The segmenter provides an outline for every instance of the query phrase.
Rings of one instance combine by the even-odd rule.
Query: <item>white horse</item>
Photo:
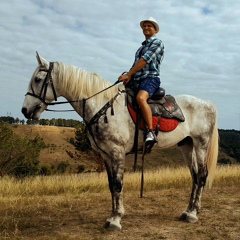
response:
[[[108,176],[109,186],[112,198],[112,215],[106,220],[105,227],[109,229],[121,229],[121,219],[124,215],[123,196],[123,180],[125,160],[125,155],[133,149],[134,141],[135,126],[126,106],[126,94],[123,85],[118,86],[116,85],[91,98],[90,97],[102,90],[108,88],[111,84],[94,73],[90,73],[77,67],[58,62],[48,62],[37,53],[38,66],[34,72],[28,88],[28,92],[23,103],[22,112],[26,118],[38,119],[43,111],[47,108],[48,104],[52,102],[61,96],[68,100],[77,113],[85,120],[88,127],[88,135],[93,148],[101,153],[103,159],[105,164]],[[181,95],[176,97],[176,101],[180,107],[185,117],[185,122],[181,122],[172,132],[159,132],[157,137],[158,141],[157,145],[161,148],[167,148],[177,144],[180,148],[184,158],[190,170],[192,178],[192,190],[189,203],[187,208],[182,214],[180,219],[189,222],[196,222],[198,219],[197,215],[200,209],[202,192],[207,180],[210,186],[211,185],[216,167],[218,152],[218,138],[217,117],[216,108],[211,102],[187,95]],[[140,130],[139,139],[139,148],[143,143],[143,132]],[[99,110],[106,104],[107,104],[103,110]]]

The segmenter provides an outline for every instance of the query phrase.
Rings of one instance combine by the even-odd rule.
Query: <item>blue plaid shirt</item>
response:
[[[147,62],[147,63],[144,68],[139,71],[134,75],[133,79],[137,81],[145,79],[149,77],[160,77],[160,65],[163,58],[164,52],[164,46],[161,40],[158,39],[154,36],[149,39],[148,40],[143,42],[142,45],[137,51],[135,55],[135,60],[132,67],[138,62],[141,57]]]

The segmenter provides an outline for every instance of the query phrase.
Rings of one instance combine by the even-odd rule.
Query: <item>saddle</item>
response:
[[[165,91],[163,88],[159,87],[148,101],[148,103],[151,109],[153,117],[153,127],[155,131],[158,130],[167,132],[173,130],[177,127],[179,122],[184,122],[185,120],[184,116],[180,108],[176,102],[174,97],[170,95],[165,95]],[[139,113],[141,116],[141,112],[136,100],[136,96],[138,89],[139,84],[135,81],[130,81],[131,84],[126,84],[127,98],[127,104],[129,112],[136,125]],[[146,129],[143,119],[141,119],[140,128],[142,130]]]

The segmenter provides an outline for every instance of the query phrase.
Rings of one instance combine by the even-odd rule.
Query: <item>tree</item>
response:
[[[69,156],[77,161],[80,161],[90,168],[93,169],[98,172],[102,172],[105,169],[103,161],[100,154],[93,150],[91,146],[91,144],[87,136],[86,131],[86,127],[85,123],[82,122],[80,128],[78,128],[75,134],[75,141],[74,139],[70,139],[70,143],[75,146],[76,151],[73,153],[69,151],[67,151],[67,152]],[[78,172],[82,172],[79,169],[78,170]]]
[[[85,124],[82,128],[77,129],[76,134],[75,132],[75,137],[76,141],[75,141],[74,145],[77,151],[78,150],[79,150],[83,152],[87,152],[92,149],[90,142],[87,136],[85,128],[86,128]]]
[[[39,160],[38,160],[40,152],[45,146],[43,139],[37,136],[33,139],[18,136],[9,128],[7,124],[0,123],[0,176],[2,177],[6,174],[13,175],[18,177],[22,177],[32,175],[36,175],[39,170]]]
[[[19,124],[20,120],[19,118],[16,118],[15,121],[16,124]]]
[[[16,121],[15,120],[13,117],[9,116],[2,116],[1,118],[0,116],[0,121],[7,123],[12,124]]]
[[[67,169],[68,165],[69,167],[70,165],[68,161],[61,161],[58,165],[57,167],[57,171],[61,174],[65,173]]]
[[[220,140],[220,146],[221,150],[227,154],[229,156],[235,159],[240,163],[240,131],[234,130],[219,130]]]

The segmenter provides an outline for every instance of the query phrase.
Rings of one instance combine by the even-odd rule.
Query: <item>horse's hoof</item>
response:
[[[186,221],[187,217],[188,217],[189,213],[185,211],[186,212],[183,212],[179,219],[181,221]]]
[[[186,218],[185,221],[189,223],[194,223],[198,221],[198,218],[195,212],[191,213],[189,213]]]
[[[104,228],[108,230],[115,231],[121,230],[122,226],[121,225],[118,221],[112,219],[108,219],[104,225]]]

